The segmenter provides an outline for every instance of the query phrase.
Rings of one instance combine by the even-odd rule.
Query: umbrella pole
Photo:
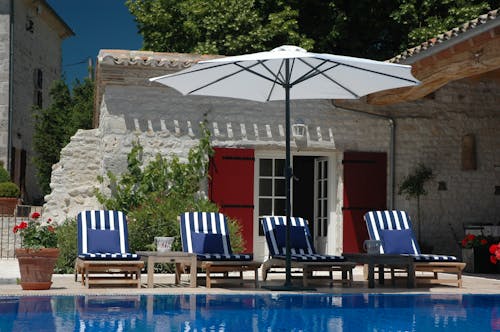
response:
[[[286,236],[285,240],[286,244],[286,264],[285,268],[286,276],[285,287],[289,287],[292,285],[291,278],[291,250],[290,245],[291,201],[291,180],[292,174],[290,144],[290,84],[289,59],[285,59],[285,64],[285,97],[285,116],[286,138],[285,136],[286,144],[285,176],[286,198]]]

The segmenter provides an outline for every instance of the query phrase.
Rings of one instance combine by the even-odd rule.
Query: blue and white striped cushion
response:
[[[138,255],[129,252],[128,235],[127,221],[125,216],[122,211],[104,210],[88,210],[78,213],[77,219],[78,257],[84,259],[107,260],[133,260],[140,259]],[[88,239],[87,235],[89,229],[100,230],[113,230],[119,232],[119,242],[120,252],[103,252],[105,253],[91,252],[88,249]]]
[[[293,261],[312,262],[316,261],[319,262],[336,262],[345,260],[344,256],[325,255],[317,254],[311,240],[311,235],[308,226],[308,222],[306,219],[298,217],[290,217],[290,227],[300,227],[304,229],[304,235],[306,238],[307,248],[294,248],[294,244],[290,242],[291,252],[291,258]],[[267,244],[270,252],[271,257],[279,259],[285,259],[286,255],[286,247],[278,247],[275,233],[277,230],[276,226],[282,225],[286,225],[286,216],[261,216],[260,220],[263,226]]]
[[[413,252],[410,256],[414,257],[415,261],[429,262],[436,261],[457,261],[456,256],[422,254],[417,241],[412,230],[412,224],[409,216],[405,211],[391,210],[393,211],[386,210],[384,211],[370,211],[363,216],[366,222],[369,235],[371,239],[377,240],[381,240],[380,230],[396,230],[409,229],[411,232],[410,239]],[[380,249],[381,255],[385,252],[383,240]]]
[[[429,261],[457,261],[457,259],[455,256],[441,255],[425,254],[422,254],[418,255],[411,255],[413,256],[415,261],[424,261],[422,262]]]
[[[291,260],[293,261],[304,262],[340,262],[345,261],[345,258],[342,256],[327,255],[315,254],[296,254],[292,253],[291,256]],[[273,258],[286,260],[286,255],[275,255],[277,256],[272,256]]]
[[[183,250],[184,252],[195,253],[193,249],[193,240],[192,233],[219,234],[223,236],[219,238],[222,242],[221,246],[223,249],[223,253],[196,253],[199,260],[228,261],[248,261],[253,259],[253,254],[234,254],[231,247],[226,217],[222,213],[208,212],[187,212],[180,215],[181,239]]]
[[[264,231],[270,252],[270,254],[273,258],[275,256],[286,255],[286,247],[279,247],[276,234],[277,230],[277,226],[286,226],[286,216],[264,216],[260,218],[263,226]],[[307,243],[307,248],[295,248],[293,243],[290,243],[290,246],[292,254],[315,254],[314,248],[311,244],[310,238],[311,236],[307,224],[307,220],[299,217],[290,217],[291,224],[290,222],[291,227],[300,227],[304,229],[305,242]]]
[[[197,258],[200,260],[205,261],[251,261],[253,258],[253,254],[232,254],[228,255],[216,254],[197,254]]]
[[[82,254],[78,255],[78,257],[83,259],[104,260],[134,260],[139,258],[140,257],[136,254],[128,253],[121,254],[123,253],[85,253],[87,254]]]

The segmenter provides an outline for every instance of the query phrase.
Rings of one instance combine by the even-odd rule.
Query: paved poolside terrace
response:
[[[261,293],[272,292],[263,288],[255,288],[252,279],[253,273],[248,273],[243,276],[246,282],[242,285],[235,281],[214,283],[211,288],[204,287],[200,278],[198,282],[199,286],[195,288],[189,288],[189,275],[184,273],[180,285],[174,285],[174,274],[155,274],[155,288],[146,288],[147,273],[142,273],[143,288],[107,287],[98,287],[87,289],[81,283],[79,278],[78,282],[74,282],[74,274],[54,274],[52,289],[41,291],[23,291],[17,283],[19,276],[19,267],[16,259],[2,259],[0,263],[0,296],[63,295],[113,295],[168,294],[220,294],[243,293]],[[500,274],[463,274],[463,287],[459,288],[453,285],[439,284],[421,284],[412,289],[406,288],[406,279],[397,279],[395,287],[387,276],[384,286],[376,283],[376,287],[372,289],[368,288],[368,283],[364,277],[362,265],[354,269],[354,281],[352,287],[343,286],[339,281],[335,282],[332,288],[326,280],[320,280],[310,284],[315,290],[305,292],[320,293],[417,293],[442,294],[500,294]],[[283,285],[285,278],[284,273],[270,273],[266,282],[261,281],[259,285]],[[334,281],[340,279],[340,272],[334,272]],[[293,279],[294,284],[300,285],[300,279]]]

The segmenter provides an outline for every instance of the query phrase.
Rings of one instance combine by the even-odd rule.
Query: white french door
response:
[[[315,159],[314,174],[315,172],[314,181],[314,234],[313,234],[318,252],[322,252],[326,247],[328,232],[328,218],[329,214],[328,199],[328,158],[321,157]]]

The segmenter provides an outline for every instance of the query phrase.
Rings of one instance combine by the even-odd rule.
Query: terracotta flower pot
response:
[[[15,251],[19,264],[21,277],[20,284],[23,290],[45,290],[50,288],[52,283],[52,276],[55,264],[59,255],[59,248],[44,248],[39,250],[33,249],[16,249]]]
[[[10,215],[14,215],[16,208],[16,207],[19,203],[19,199],[18,198],[10,197],[0,197],[0,214]]]

